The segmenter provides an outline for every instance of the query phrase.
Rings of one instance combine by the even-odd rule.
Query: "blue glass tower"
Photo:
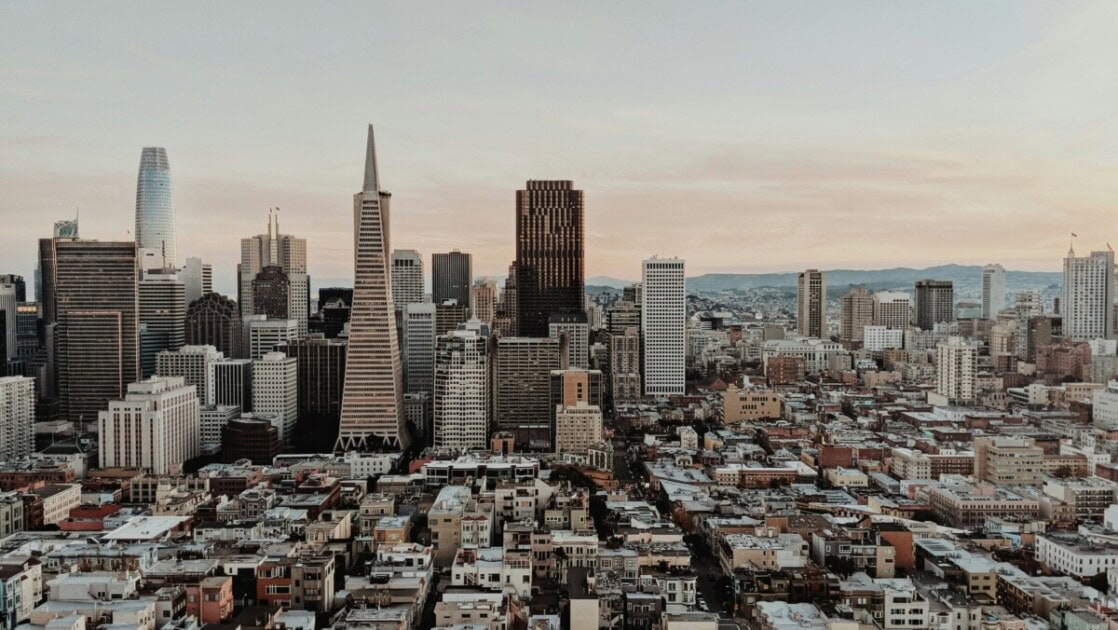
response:
[[[144,268],[158,267],[172,268],[177,266],[177,259],[172,188],[169,165],[165,149],[161,147],[145,147],[142,151],[136,194],[135,237],[137,246],[143,250]]]

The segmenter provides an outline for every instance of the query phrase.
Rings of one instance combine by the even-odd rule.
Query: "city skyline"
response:
[[[528,178],[570,178],[586,191],[586,275],[636,279],[641,260],[652,253],[687,257],[691,274],[999,262],[1010,269],[1058,271],[1067,236],[1106,219],[1116,166],[1105,106],[1113,83],[1091,69],[1116,52],[1106,27],[1118,8],[1098,3],[1067,7],[953,3],[931,12],[867,5],[865,11],[833,9],[841,25],[824,51],[815,40],[830,10],[778,12],[760,5],[712,5],[700,16],[680,10],[672,46],[657,52],[663,26],[615,6],[590,19],[572,12],[536,34],[556,46],[554,54],[524,54],[515,20],[492,20],[492,11],[450,8],[431,28],[448,36],[419,46],[387,31],[374,38],[352,38],[357,18],[330,37],[313,28],[338,8],[314,13],[309,36],[327,43],[303,61],[234,26],[252,8],[235,8],[228,28],[213,23],[198,40],[165,33],[146,35],[133,44],[91,44],[84,7],[61,12],[38,6],[6,6],[0,31],[5,83],[0,98],[15,115],[0,123],[0,181],[6,191],[0,214],[12,224],[0,238],[0,264],[31,277],[29,243],[80,206],[85,238],[128,239],[135,194],[135,151],[161,145],[174,155],[179,259],[194,255],[214,264],[215,289],[230,294],[237,236],[257,232],[268,207],[281,206],[285,231],[307,239],[316,278],[349,278],[347,174],[357,167],[352,129],[372,118],[383,128],[382,144],[400,158],[385,173],[395,184],[396,244],[425,254],[460,248],[474,253],[477,276],[501,276],[514,256],[514,191]],[[105,39],[156,18],[141,6],[106,24]],[[342,86],[372,62],[376,78],[338,102]],[[700,212],[717,230],[674,230],[683,212]],[[789,40],[760,68],[750,62],[778,45],[760,29],[765,24]],[[168,85],[157,71],[171,65],[194,90]],[[494,44],[468,44],[452,25],[487,34]],[[965,18],[974,28],[941,40],[933,34]],[[384,25],[412,18],[407,9],[380,8]],[[559,37],[564,27],[585,27],[582,48]],[[608,26],[632,18],[634,30],[611,42]],[[62,36],[86,56],[42,46]],[[72,99],[55,87],[60,78],[90,98]],[[307,21],[291,20],[267,37],[286,37]],[[135,93],[136,101],[121,113],[119,87]],[[174,10],[171,17],[188,26],[202,17]],[[291,68],[291,86],[275,82],[278,67]],[[664,58],[707,34],[687,55]],[[377,55],[391,55],[391,67],[376,65]],[[157,46],[167,46],[166,56],[144,54]],[[228,93],[219,107],[208,94]],[[540,14],[526,6],[521,20]],[[871,35],[878,48],[857,41]],[[398,98],[384,99],[388,85]]]

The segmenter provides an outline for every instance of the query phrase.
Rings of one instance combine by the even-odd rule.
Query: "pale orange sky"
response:
[[[999,262],[1011,269],[1058,270],[1071,230],[1080,234],[1077,250],[1106,247],[1118,192],[1118,75],[1118,3],[1055,3],[961,1],[928,3],[847,2],[717,3],[532,3],[284,4],[4,3],[0,12],[0,272],[32,273],[36,240],[80,205],[83,237],[126,238],[133,221],[136,170],[143,145],[166,146],[174,180],[180,257],[198,255],[214,264],[219,289],[231,289],[240,238],[263,231],[269,206],[280,206],[283,231],[308,238],[310,272],[321,279],[351,276],[352,194],[360,187],[365,123],[376,123],[383,185],[393,193],[392,246],[430,253],[456,248],[474,253],[476,274],[503,275],[514,253],[513,192],[528,179],[571,179],[587,193],[587,274],[637,278],[640,260],[654,253],[687,258],[689,275],[718,271],[750,272]]]

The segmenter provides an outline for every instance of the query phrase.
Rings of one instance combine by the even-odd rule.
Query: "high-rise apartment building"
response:
[[[185,300],[188,307],[195,301],[206,295],[212,293],[212,265],[203,262],[199,257],[188,257],[178,274],[184,285],[185,293]]]
[[[107,410],[98,412],[99,443],[99,463],[105,467],[141,468],[157,475],[181,474],[184,463],[198,455],[200,440],[200,405],[195,387],[184,385],[182,377],[153,377],[146,380],[129,384],[124,399],[111,401]]]
[[[265,319],[264,315],[250,317],[245,321],[248,330],[247,341],[247,357],[254,360],[259,359],[269,352],[273,352],[277,346],[285,343],[298,337],[297,321],[287,319]]]
[[[912,324],[912,303],[909,294],[901,292],[878,292],[873,295],[874,307],[873,324],[891,329],[897,329],[904,330]]]
[[[1110,251],[1096,251],[1085,257],[1076,257],[1074,250],[1070,249],[1064,261],[1064,297],[1062,304],[1064,337],[1071,339],[1113,338],[1115,330],[1114,323],[1115,287],[1114,253]]]
[[[822,339],[828,338],[826,315],[827,305],[826,289],[824,273],[815,269],[810,269],[799,274],[797,282],[797,329],[800,335]]]
[[[841,304],[841,318],[840,341],[847,344],[856,344],[864,341],[864,327],[874,325],[874,298],[865,287],[855,287],[842,297]]]
[[[61,239],[41,239],[40,244],[40,265],[42,284],[44,325],[53,327],[54,370],[62,415],[72,421],[94,424],[98,412],[106,408],[108,401],[122,397],[129,383],[136,381],[140,373],[138,309],[138,268],[136,243]]]
[[[982,271],[981,284],[981,292],[982,318],[989,320],[996,319],[998,314],[1005,306],[1005,268],[998,264],[985,265]]]
[[[492,324],[496,317],[497,309],[497,287],[495,282],[491,280],[486,280],[475,284],[471,289],[471,305],[472,317],[487,324]]]
[[[332,439],[340,417],[346,359],[347,341],[312,337],[290,341],[278,347],[278,351],[297,360],[298,372],[298,417],[317,433],[326,434]],[[322,444],[321,448],[331,449],[332,444]]]
[[[227,406],[236,406],[243,412],[252,411],[252,383],[253,363],[252,359],[220,358],[210,362],[209,366],[210,370],[208,399],[204,401],[206,405]]]
[[[928,279],[915,282],[915,317],[917,327],[923,330],[933,330],[936,323],[955,322],[953,282]]]
[[[278,267],[287,276],[288,302],[286,318],[296,321],[299,334],[306,335],[309,312],[309,280],[307,274],[306,240],[279,233],[279,218],[274,219],[274,234],[273,229],[273,215],[269,214],[268,232],[241,240],[241,261],[238,267],[238,297],[242,316],[260,313],[255,304],[254,280],[265,268],[271,266]]]
[[[187,309],[185,320],[185,343],[192,345],[212,345],[229,358],[242,357],[244,350],[242,337],[244,329],[237,303],[220,294],[211,292],[190,303]]]
[[[163,147],[145,147],[142,151],[137,183],[135,215],[135,237],[143,269],[173,269],[177,267],[177,258],[173,196],[170,171],[166,151]]]
[[[464,330],[437,337],[434,366],[433,424],[434,430],[433,443],[436,448],[460,451],[473,450],[484,450],[487,446],[490,404],[489,397],[487,339],[472,331]]]
[[[296,359],[281,352],[270,352],[254,362],[252,380],[252,404],[254,413],[267,415],[272,417],[281,441],[289,444],[293,442],[295,428],[298,417],[298,367]]]
[[[472,264],[472,255],[455,250],[448,253],[436,253],[432,255],[432,301],[438,305],[449,300],[456,300],[459,305],[469,308],[471,304]]]
[[[653,257],[642,262],[641,321],[644,394],[653,396],[681,395],[685,393],[686,347],[686,297],[685,264],[683,259]]]
[[[400,309],[408,304],[424,302],[424,265],[422,255],[415,250],[394,250],[391,255],[392,271],[392,287],[393,301],[396,308]]]
[[[641,381],[641,336],[637,327],[628,327],[620,333],[609,335],[609,359],[608,364],[610,380],[610,393],[614,405],[640,400],[642,394]]]
[[[392,302],[389,262],[390,251],[389,240],[390,193],[381,189],[377,171],[373,127],[369,125],[364,184],[361,191],[354,196],[355,284],[339,437],[337,448],[345,450],[369,446],[370,440],[406,448],[408,440],[403,405],[403,382],[394,308]]]
[[[433,395],[433,384],[435,345],[438,334],[436,330],[436,306],[431,303],[413,303],[405,306],[403,315],[404,355],[404,374],[407,394],[425,392],[429,397]]]
[[[545,450],[552,449],[549,421],[550,375],[553,370],[566,368],[567,351],[560,339],[525,337],[497,338],[494,357],[493,384],[493,416],[496,430],[512,432],[519,446]]]
[[[566,345],[568,352],[567,362],[570,367],[585,369],[589,367],[589,327],[585,312],[581,313],[554,313],[549,319],[549,337],[556,338],[566,335],[567,341]]]
[[[22,376],[0,377],[0,459],[10,461],[31,455],[35,449],[34,432],[36,394],[34,379]]]
[[[175,351],[185,343],[185,286],[173,271],[168,269],[153,269],[144,273],[138,287],[138,293],[141,353],[141,377],[146,378],[155,373],[156,356],[162,351]]]
[[[961,337],[953,336],[936,346],[936,393],[946,398],[953,403],[972,403],[976,398],[976,381],[978,348],[976,344]]]
[[[543,337],[547,335],[549,318],[554,313],[582,312],[584,308],[585,278],[584,259],[584,192],[573,188],[573,182],[566,180],[529,180],[523,190],[517,191],[515,294],[517,309],[517,334],[526,337]]]
[[[211,404],[213,387],[212,380],[213,376],[211,364],[224,358],[215,347],[206,345],[181,347],[175,351],[165,351],[158,353],[155,373],[163,377],[182,377],[185,384],[196,388],[199,399],[203,405]]]

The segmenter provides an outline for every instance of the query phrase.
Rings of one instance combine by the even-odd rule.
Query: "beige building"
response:
[[[582,400],[574,405],[558,407],[556,411],[555,428],[555,453],[572,452],[583,453],[590,447],[601,442],[603,438],[603,421],[601,409],[596,405],[590,405]]]
[[[779,419],[781,415],[781,399],[778,393],[767,389],[753,388],[742,389],[732,386],[723,393],[723,400],[724,422],[729,423],[747,422],[764,419]]]
[[[996,436],[974,438],[975,458],[975,476],[978,480],[1000,485],[1013,485],[1024,484],[1035,485],[1040,484],[1045,452],[1030,438]]]
[[[1040,511],[1040,502],[986,483],[974,484],[947,485],[928,489],[928,500],[931,507],[951,525],[957,527],[974,527],[984,524],[988,517],[1013,517],[1022,516],[1035,519]]]

